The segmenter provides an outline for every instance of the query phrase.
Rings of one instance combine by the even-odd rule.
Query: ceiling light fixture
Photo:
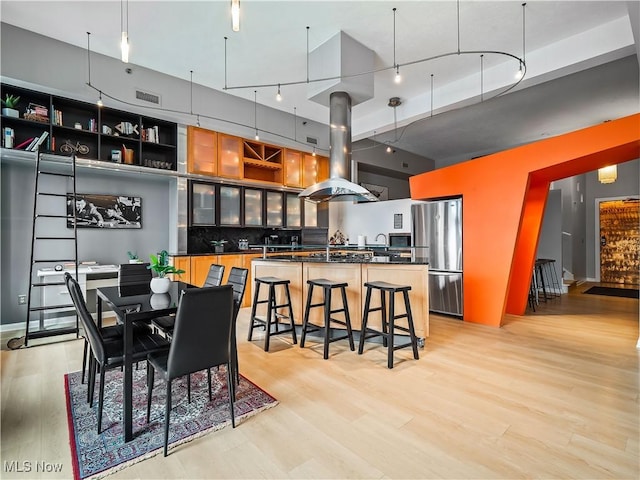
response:
[[[395,83],[400,83],[402,79],[400,74],[399,67],[396,61],[396,12],[397,10],[394,6],[393,11],[393,62],[395,66],[396,72],[394,79]]]
[[[99,91],[99,98],[97,102],[96,103],[98,107],[103,107],[104,105],[102,99],[102,93],[103,92]]]
[[[237,33],[240,29],[240,0],[231,0],[231,10],[232,26],[232,30]]]
[[[122,62],[127,63],[129,62],[129,50],[130,50],[128,34],[128,0],[121,0],[121,58]]]
[[[517,81],[509,80],[509,84],[505,83],[504,87],[497,88],[491,97],[483,97],[483,101],[506,94],[518,85],[524,78],[526,74],[526,63],[524,58],[508,52],[496,50],[462,50],[460,42],[460,1],[457,0],[457,47],[455,51],[443,53],[429,57],[412,60],[403,63],[399,63],[396,58],[396,22],[397,8],[393,7],[393,64],[367,71],[316,78],[309,78],[309,29],[307,25],[307,58],[306,79],[302,80],[281,81],[274,83],[238,85],[229,86],[226,81],[227,75],[226,48],[226,36],[225,40],[225,83],[224,90],[232,90],[281,87],[339,80],[345,80],[391,70],[395,71],[395,81],[401,81],[400,68],[410,66],[454,56],[459,57],[466,55],[477,55],[482,54],[502,57],[508,59],[515,60],[523,75]],[[524,12],[526,3],[523,3],[523,27],[525,22]],[[523,51],[524,49],[524,27],[523,29]]]
[[[278,88],[276,98],[277,101],[280,102],[282,101],[282,98],[280,88],[280,84],[278,84]]]
[[[614,183],[617,178],[617,166],[615,165],[605,167],[598,169],[598,179],[600,183],[607,184]]]
[[[526,53],[525,46],[525,9],[526,3],[523,3],[522,6],[522,35],[523,33],[522,39],[523,43],[522,56],[522,60],[519,64],[519,68],[515,75],[515,80],[521,80],[524,75],[523,64],[525,61],[525,51]]]

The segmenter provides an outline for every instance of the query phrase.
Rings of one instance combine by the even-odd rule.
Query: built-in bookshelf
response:
[[[2,110],[2,147],[20,150],[36,150],[37,143],[41,152],[65,155],[76,153],[77,157],[116,163],[121,163],[172,171],[177,171],[177,124],[133,113],[36,91],[2,83],[0,95],[3,100],[9,96],[20,97],[14,111]]]

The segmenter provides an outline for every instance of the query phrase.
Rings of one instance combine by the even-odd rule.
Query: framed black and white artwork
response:
[[[77,194],[74,202],[73,194],[67,194],[67,228],[74,228],[74,209],[78,228],[101,228],[105,229],[142,228],[142,213],[141,198],[121,195],[85,194]]]

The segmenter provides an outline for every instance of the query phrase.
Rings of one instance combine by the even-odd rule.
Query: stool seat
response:
[[[257,282],[275,285],[280,285],[289,284],[290,282],[289,280],[283,279],[276,277],[271,276],[268,276],[264,277],[259,277],[254,280]]]
[[[411,286],[405,285],[398,285],[383,281],[375,281],[371,282],[366,282],[363,286],[388,291],[399,292],[403,291],[407,291],[411,290]]]
[[[252,335],[255,328],[265,328],[264,350],[269,351],[271,336],[291,332],[292,336],[293,344],[297,343],[293,312],[289,288],[290,280],[280,278],[271,276],[259,277],[254,279],[255,284],[253,301],[248,336],[248,341],[252,341]],[[276,297],[276,287],[284,288],[285,303],[277,304]],[[268,285],[268,295],[266,299],[259,300],[260,285]],[[263,317],[256,315],[258,305],[267,303],[267,309],[266,316]],[[278,311],[283,308],[288,308],[288,316]],[[279,325],[285,325],[288,327],[281,330]],[[289,319],[286,323],[282,322],[283,319]]]
[[[302,328],[300,347],[304,348],[307,332],[323,331],[323,358],[328,360],[329,348],[329,344],[339,340],[348,339],[351,352],[355,350],[346,294],[347,282],[339,282],[330,280],[323,278],[307,279],[309,286]],[[323,308],[323,317],[324,323],[322,326],[309,322],[309,317],[311,309],[317,307]],[[342,302],[342,308],[332,309],[331,307],[332,289],[340,289]],[[331,338],[331,324],[333,323],[346,327],[346,335]],[[323,289],[323,301],[312,305],[313,287],[318,287]],[[333,318],[331,314],[344,313],[344,320]]]
[[[365,340],[371,338],[379,336],[383,337],[383,346],[387,348],[388,368],[392,370],[394,363],[394,351],[403,348],[412,347],[414,359],[419,360],[417,344],[408,292],[412,289],[410,285],[398,285],[383,281],[373,281],[363,284],[367,289],[359,345],[358,354],[362,354]],[[369,313],[380,310],[382,318],[380,330],[368,327]],[[404,301],[406,314],[395,315],[395,293],[401,293]],[[395,345],[396,329],[409,334],[410,341],[406,343]],[[380,291],[381,306],[373,308],[370,307],[372,290]],[[407,327],[396,325],[395,321],[401,318],[407,318]],[[387,295],[389,300],[387,311]]]
[[[338,288],[347,287],[349,283],[345,282],[338,282],[330,280],[323,278],[319,278],[317,279],[313,279],[307,280],[307,284],[312,285],[323,287]]]

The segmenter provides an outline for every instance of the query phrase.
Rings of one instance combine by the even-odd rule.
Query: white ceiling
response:
[[[629,2],[601,1],[532,1],[525,6],[525,56],[528,72],[522,84],[499,99],[489,100],[495,93],[512,83],[518,61],[488,54],[483,55],[482,104],[479,54],[456,56],[401,68],[403,83],[394,84],[392,69],[374,74],[375,98],[353,107],[353,140],[371,137],[374,131],[378,140],[395,142],[395,147],[433,158],[441,165],[564,132],[609,119],[638,112],[637,55],[628,62],[608,62],[638,53],[629,12]],[[138,65],[188,80],[193,69],[193,82],[222,91],[225,84],[225,35],[227,40],[227,86],[287,83],[306,80],[307,54],[342,30],[375,52],[375,68],[394,65],[393,7],[396,11],[396,61],[399,65],[457,50],[457,3],[453,1],[241,1],[241,31],[231,32],[230,1],[156,1],[128,0],[128,19],[132,66]],[[13,1],[1,0],[1,21],[85,48],[88,30],[91,34],[91,51],[120,58],[121,1]],[[523,1],[512,1],[460,1],[460,50],[499,50],[523,57]],[[285,111],[328,124],[328,108],[307,99],[307,84],[302,85],[282,87],[283,102],[275,101],[276,87],[256,89],[258,103]],[[401,97],[402,105],[396,109],[398,127],[395,131],[393,109],[387,106],[390,97]],[[253,102],[255,88],[226,90]],[[571,77],[574,81],[555,80],[591,68],[589,77]],[[618,70],[592,69],[604,64],[615,65]],[[434,74],[433,98],[430,78]]]

